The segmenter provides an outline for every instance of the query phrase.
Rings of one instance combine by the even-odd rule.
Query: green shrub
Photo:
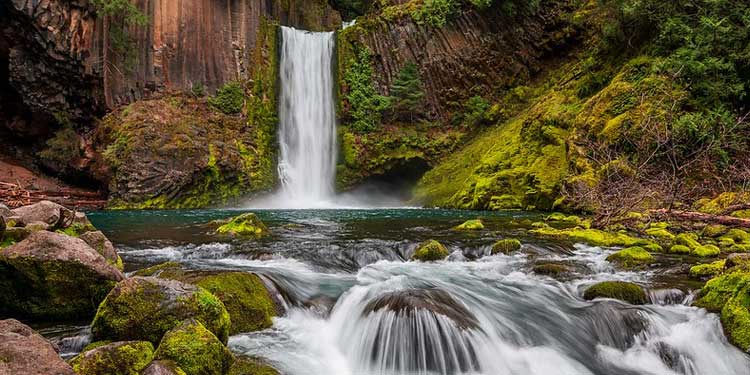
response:
[[[375,130],[382,120],[382,112],[390,106],[388,98],[378,94],[374,86],[372,78],[373,74],[370,51],[365,47],[359,47],[354,56],[349,62],[349,69],[347,69],[344,76],[344,80],[348,88],[346,99],[350,106],[348,114],[351,119],[348,125],[355,131],[361,133],[366,133]]]
[[[489,102],[480,96],[473,96],[467,100],[464,108],[463,125],[470,127],[475,127],[487,121],[487,114],[491,106]]]
[[[227,114],[236,114],[241,112],[243,108],[245,100],[244,90],[239,82],[227,82],[224,86],[218,89],[215,96],[209,98],[209,103],[215,108],[221,112]]]
[[[203,97],[205,94],[205,87],[202,83],[198,82],[199,83],[194,83],[191,88],[191,94],[195,97]]]
[[[420,24],[427,24],[439,28],[445,26],[448,21],[459,11],[460,5],[456,0],[425,0],[421,7],[416,8],[411,14],[413,19]]]

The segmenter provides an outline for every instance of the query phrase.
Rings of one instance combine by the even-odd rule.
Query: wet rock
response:
[[[279,310],[264,282],[260,277],[251,273],[241,272],[194,271],[182,269],[178,263],[168,262],[145,269],[137,271],[135,275],[144,276],[155,276],[187,283],[204,288],[222,301],[230,317],[231,323],[230,335],[261,330],[272,326],[272,318],[282,314],[284,310]]]
[[[740,266],[744,267],[750,265],[750,253],[732,253],[727,256],[725,263],[725,269],[730,269],[734,267]]]
[[[532,271],[536,274],[549,276],[555,278],[563,278],[569,276],[574,271],[573,267],[564,264],[556,263],[542,263],[534,266]]]
[[[639,246],[634,246],[619,251],[610,255],[606,259],[607,261],[612,262],[624,268],[635,268],[645,266],[651,263],[656,259],[645,249]]]
[[[433,314],[441,315],[450,319],[463,329],[478,329],[478,322],[475,316],[462,304],[457,301],[447,292],[437,289],[409,289],[385,294],[375,299],[367,304],[363,311],[364,315],[383,310],[390,311],[403,315],[412,316],[417,310],[427,311]]]
[[[185,319],[194,318],[199,321],[223,342],[227,342],[230,328],[230,319],[224,304],[212,294],[204,289],[193,285],[176,281],[157,278],[136,276],[122,281],[115,286],[100,306],[92,324],[92,333],[95,340],[145,340],[157,345],[165,332],[173,328]]]
[[[476,231],[484,229],[484,227],[483,222],[479,219],[475,219],[473,220],[469,220],[453,228],[453,230],[460,231]]]
[[[725,260],[721,260],[706,264],[702,264],[696,265],[690,268],[689,273],[691,277],[699,279],[712,277],[718,275],[724,270],[725,266]]]
[[[596,342],[623,350],[630,348],[634,345],[635,341],[639,334],[646,330],[649,324],[647,319],[641,314],[639,310],[630,308],[623,308],[620,305],[608,303],[598,303],[586,309],[582,313],[582,318],[587,322],[586,326],[592,329],[591,336],[594,337]]]
[[[460,251],[455,251],[449,255],[447,259],[448,261],[453,262],[464,262],[468,260],[466,256]]]
[[[147,341],[128,341],[126,342],[116,342],[103,345],[86,351],[73,358],[70,363],[77,375],[97,375],[101,374],[114,375],[126,375],[137,374],[148,366],[153,358],[154,352],[153,345]]]
[[[327,317],[330,313],[336,303],[336,299],[332,297],[324,295],[320,295],[312,298],[304,302],[305,307],[313,310],[320,316]]]
[[[155,354],[156,359],[173,361],[188,374],[215,375],[222,375],[228,370],[233,361],[233,356],[224,344],[210,331],[195,319],[188,319],[164,334]]]
[[[29,232],[33,233],[36,232],[42,231],[46,231],[50,229],[50,225],[44,222],[38,221],[34,222],[33,222],[26,224],[24,228]]]
[[[415,260],[425,262],[436,261],[445,259],[449,254],[448,250],[439,242],[435,240],[429,240],[420,244],[419,244],[412,257],[412,260]]]
[[[24,240],[0,252],[0,313],[37,319],[80,319],[92,316],[100,303],[116,283],[124,278],[122,272],[111,265],[98,253],[82,240],[52,232],[42,231],[31,234]]]
[[[78,237],[85,242],[100,254],[111,264],[123,271],[123,264],[113,245],[101,231],[93,231],[89,232],[85,232]]]
[[[74,216],[72,211],[56,203],[48,201],[43,201],[30,205],[17,208],[12,211],[15,216],[17,216],[25,223],[43,222],[53,229],[62,226],[65,218],[69,218]]]
[[[721,314],[721,321],[725,332],[730,341],[744,351],[750,350],[750,302],[747,297],[750,293],[750,272],[746,269],[739,267],[730,270],[708,281],[701,290],[699,296],[693,305]]]
[[[277,375],[281,374],[277,370],[265,363],[261,360],[253,358],[242,357],[236,359],[227,373],[227,375]]]
[[[516,239],[503,239],[496,242],[492,247],[491,251],[492,255],[501,253],[504,254],[508,254],[512,252],[520,250],[522,245],[520,241]]]
[[[14,319],[0,320],[0,374],[17,375],[74,375],[73,369],[59,357],[55,347],[40,335],[27,326]]]
[[[150,363],[148,367],[143,371],[141,375],[186,375],[184,371],[178,366],[176,362],[169,360],[155,360]]]
[[[218,234],[242,237],[254,237],[259,238],[268,235],[268,229],[262,221],[253,213],[246,213],[230,219],[216,229]]]
[[[617,281],[605,281],[593,285],[586,289],[583,297],[587,300],[591,300],[599,298],[608,298],[621,300],[634,305],[640,305],[648,303],[648,298],[644,290],[639,286],[633,283]]]

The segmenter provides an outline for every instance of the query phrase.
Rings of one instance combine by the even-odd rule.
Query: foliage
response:
[[[197,97],[202,97],[205,95],[206,91],[205,86],[201,83],[200,82],[192,84],[191,89],[191,93],[194,97],[199,98]]]
[[[363,15],[370,9],[372,4],[375,0],[332,0],[332,3],[335,9],[336,9],[341,13],[343,20],[350,20]]]
[[[415,9],[411,14],[413,19],[420,24],[427,24],[439,28],[445,26],[449,19],[459,11],[460,7],[460,3],[456,0],[424,0],[424,1],[421,7]]]
[[[81,157],[81,149],[80,145],[81,141],[72,124],[66,116],[56,116],[62,127],[46,142],[46,148],[39,153],[39,157],[45,160],[52,162],[57,163],[61,166],[65,166]]]
[[[422,110],[424,94],[422,82],[419,73],[417,65],[412,62],[408,62],[399,72],[390,89],[390,101],[392,110],[398,118],[408,117],[409,121],[413,121],[415,117],[420,115]]]
[[[221,112],[228,115],[237,114],[242,111],[245,101],[245,93],[241,84],[236,81],[227,83],[216,91],[216,94],[207,101],[215,108]]]
[[[481,124],[487,121],[488,112],[491,106],[487,100],[480,96],[473,96],[467,100],[464,109],[462,125],[472,128]]]
[[[128,33],[128,26],[145,26],[148,22],[148,18],[131,0],[91,0],[98,14],[109,18],[109,27],[108,32],[109,46],[114,53],[119,55],[124,67],[128,70],[132,70],[137,63],[136,49],[134,47],[134,41]]]
[[[382,118],[382,112],[389,106],[389,102],[387,98],[378,94],[374,86],[370,51],[365,47],[359,46],[353,56],[348,62],[349,68],[345,73],[344,80],[348,88],[346,99],[350,107],[348,114],[352,121],[347,124],[355,131],[361,133],[366,133],[375,130],[380,123]]]

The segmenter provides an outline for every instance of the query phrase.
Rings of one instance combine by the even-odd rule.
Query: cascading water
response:
[[[334,194],[333,184],[335,175],[336,147],[336,124],[333,94],[333,78],[332,61],[335,45],[334,33],[330,32],[315,33],[282,26],[282,44],[280,64],[281,95],[279,113],[279,125],[280,157],[278,169],[282,187],[280,194],[275,197],[279,205],[291,208],[307,208],[323,206],[330,202]]]

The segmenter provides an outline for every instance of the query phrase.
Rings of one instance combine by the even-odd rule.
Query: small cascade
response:
[[[278,167],[282,190],[276,197],[276,205],[291,208],[311,208],[325,205],[333,199],[336,155],[336,128],[335,107],[333,95],[333,55],[335,48],[334,32],[310,32],[282,26],[282,43],[280,65],[281,96],[279,106],[279,129],[280,157]]]

